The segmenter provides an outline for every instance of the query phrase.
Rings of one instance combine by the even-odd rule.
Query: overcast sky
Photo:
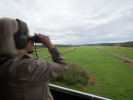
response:
[[[0,0],[0,18],[3,17],[18,18],[26,22],[27,23],[30,30],[30,34],[33,36],[34,32],[49,35],[51,39],[54,44],[87,44],[98,43],[109,42],[107,43],[114,42],[118,42],[133,41],[133,0]]]

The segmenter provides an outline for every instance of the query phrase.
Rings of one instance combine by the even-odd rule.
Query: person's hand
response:
[[[40,39],[41,43],[49,49],[55,48],[54,47],[54,46],[51,41],[49,37],[50,36],[42,35],[44,34],[39,34],[35,33],[35,37],[36,36]]]

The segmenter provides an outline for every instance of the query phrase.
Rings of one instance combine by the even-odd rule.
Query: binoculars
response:
[[[37,37],[35,36],[33,36],[29,38],[30,41],[31,39],[31,41],[36,43],[40,43],[40,39]]]

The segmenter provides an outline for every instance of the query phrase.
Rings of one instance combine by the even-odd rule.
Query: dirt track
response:
[[[62,54],[74,51],[75,50],[77,49],[75,47],[74,49],[62,52],[60,53]],[[48,56],[38,57],[42,59],[47,58],[52,56],[50,55],[46,55]]]
[[[119,55],[105,50],[98,48],[96,48],[102,51],[112,55],[122,59],[127,60],[131,62],[133,62],[133,59],[132,59],[122,56]]]

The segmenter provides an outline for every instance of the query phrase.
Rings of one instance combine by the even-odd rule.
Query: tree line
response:
[[[76,45],[61,45],[55,44],[55,46],[60,47],[68,47],[81,46],[112,46],[125,47],[133,47],[133,41],[129,41],[129,42],[115,43],[102,43],[94,44],[90,44]],[[41,48],[46,48],[46,47],[40,44],[41,45],[36,45],[37,50],[38,49]]]

